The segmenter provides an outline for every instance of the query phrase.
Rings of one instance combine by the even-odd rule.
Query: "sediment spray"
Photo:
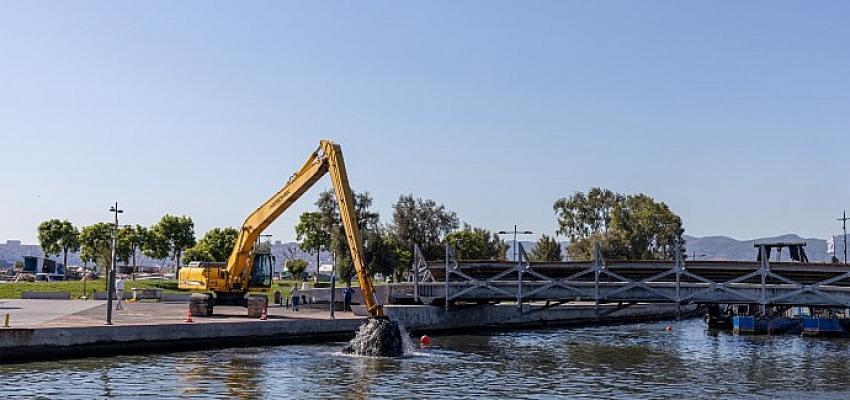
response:
[[[377,357],[400,357],[405,355],[409,350],[405,345],[409,346],[409,338],[406,338],[407,334],[399,323],[386,317],[373,317],[366,320],[360,327],[356,335],[342,351],[343,353],[362,356]]]

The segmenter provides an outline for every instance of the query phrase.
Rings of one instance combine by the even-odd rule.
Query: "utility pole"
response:
[[[843,235],[844,257],[844,263],[847,264],[847,254],[848,250],[847,247],[847,232],[846,223],[849,218],[846,215],[846,210],[844,210],[842,218],[839,218],[838,221],[842,221],[843,225]]]
[[[118,208],[118,204],[116,201],[115,205],[108,210],[114,213],[114,227],[112,241],[111,264],[108,272],[107,291],[107,318],[106,325],[112,325],[112,306],[114,295],[115,274],[116,266],[116,251],[117,235],[119,227],[118,214],[124,212]]]

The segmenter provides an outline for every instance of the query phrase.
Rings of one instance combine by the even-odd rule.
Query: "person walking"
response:
[[[116,310],[123,310],[124,288],[124,279],[123,275],[119,275],[115,282],[115,292],[117,299]]]
[[[297,285],[293,285],[290,294],[292,303],[292,307],[294,311],[299,311],[299,304],[300,300],[298,292]]]
[[[344,307],[343,311],[351,311],[351,304],[353,293],[353,291],[349,282],[343,290],[344,303]]]

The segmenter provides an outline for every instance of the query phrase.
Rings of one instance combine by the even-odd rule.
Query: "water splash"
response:
[[[416,349],[410,338],[410,336],[406,330],[406,328],[401,322],[397,322],[398,327],[400,332],[402,342],[403,354],[405,356],[413,356]]]
[[[401,357],[409,353],[412,348],[408,337],[406,343],[404,339],[408,336],[398,322],[390,320],[389,318],[384,317],[382,318],[369,318],[361,325],[356,335],[342,351],[344,354],[352,354],[361,356],[378,357]]]

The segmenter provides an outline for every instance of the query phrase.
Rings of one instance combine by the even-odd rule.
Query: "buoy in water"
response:
[[[668,332],[672,331],[672,327],[671,325],[667,325],[664,330]]]
[[[429,336],[427,335],[423,335],[420,339],[420,344],[422,347],[426,347],[430,346],[431,340]]]

